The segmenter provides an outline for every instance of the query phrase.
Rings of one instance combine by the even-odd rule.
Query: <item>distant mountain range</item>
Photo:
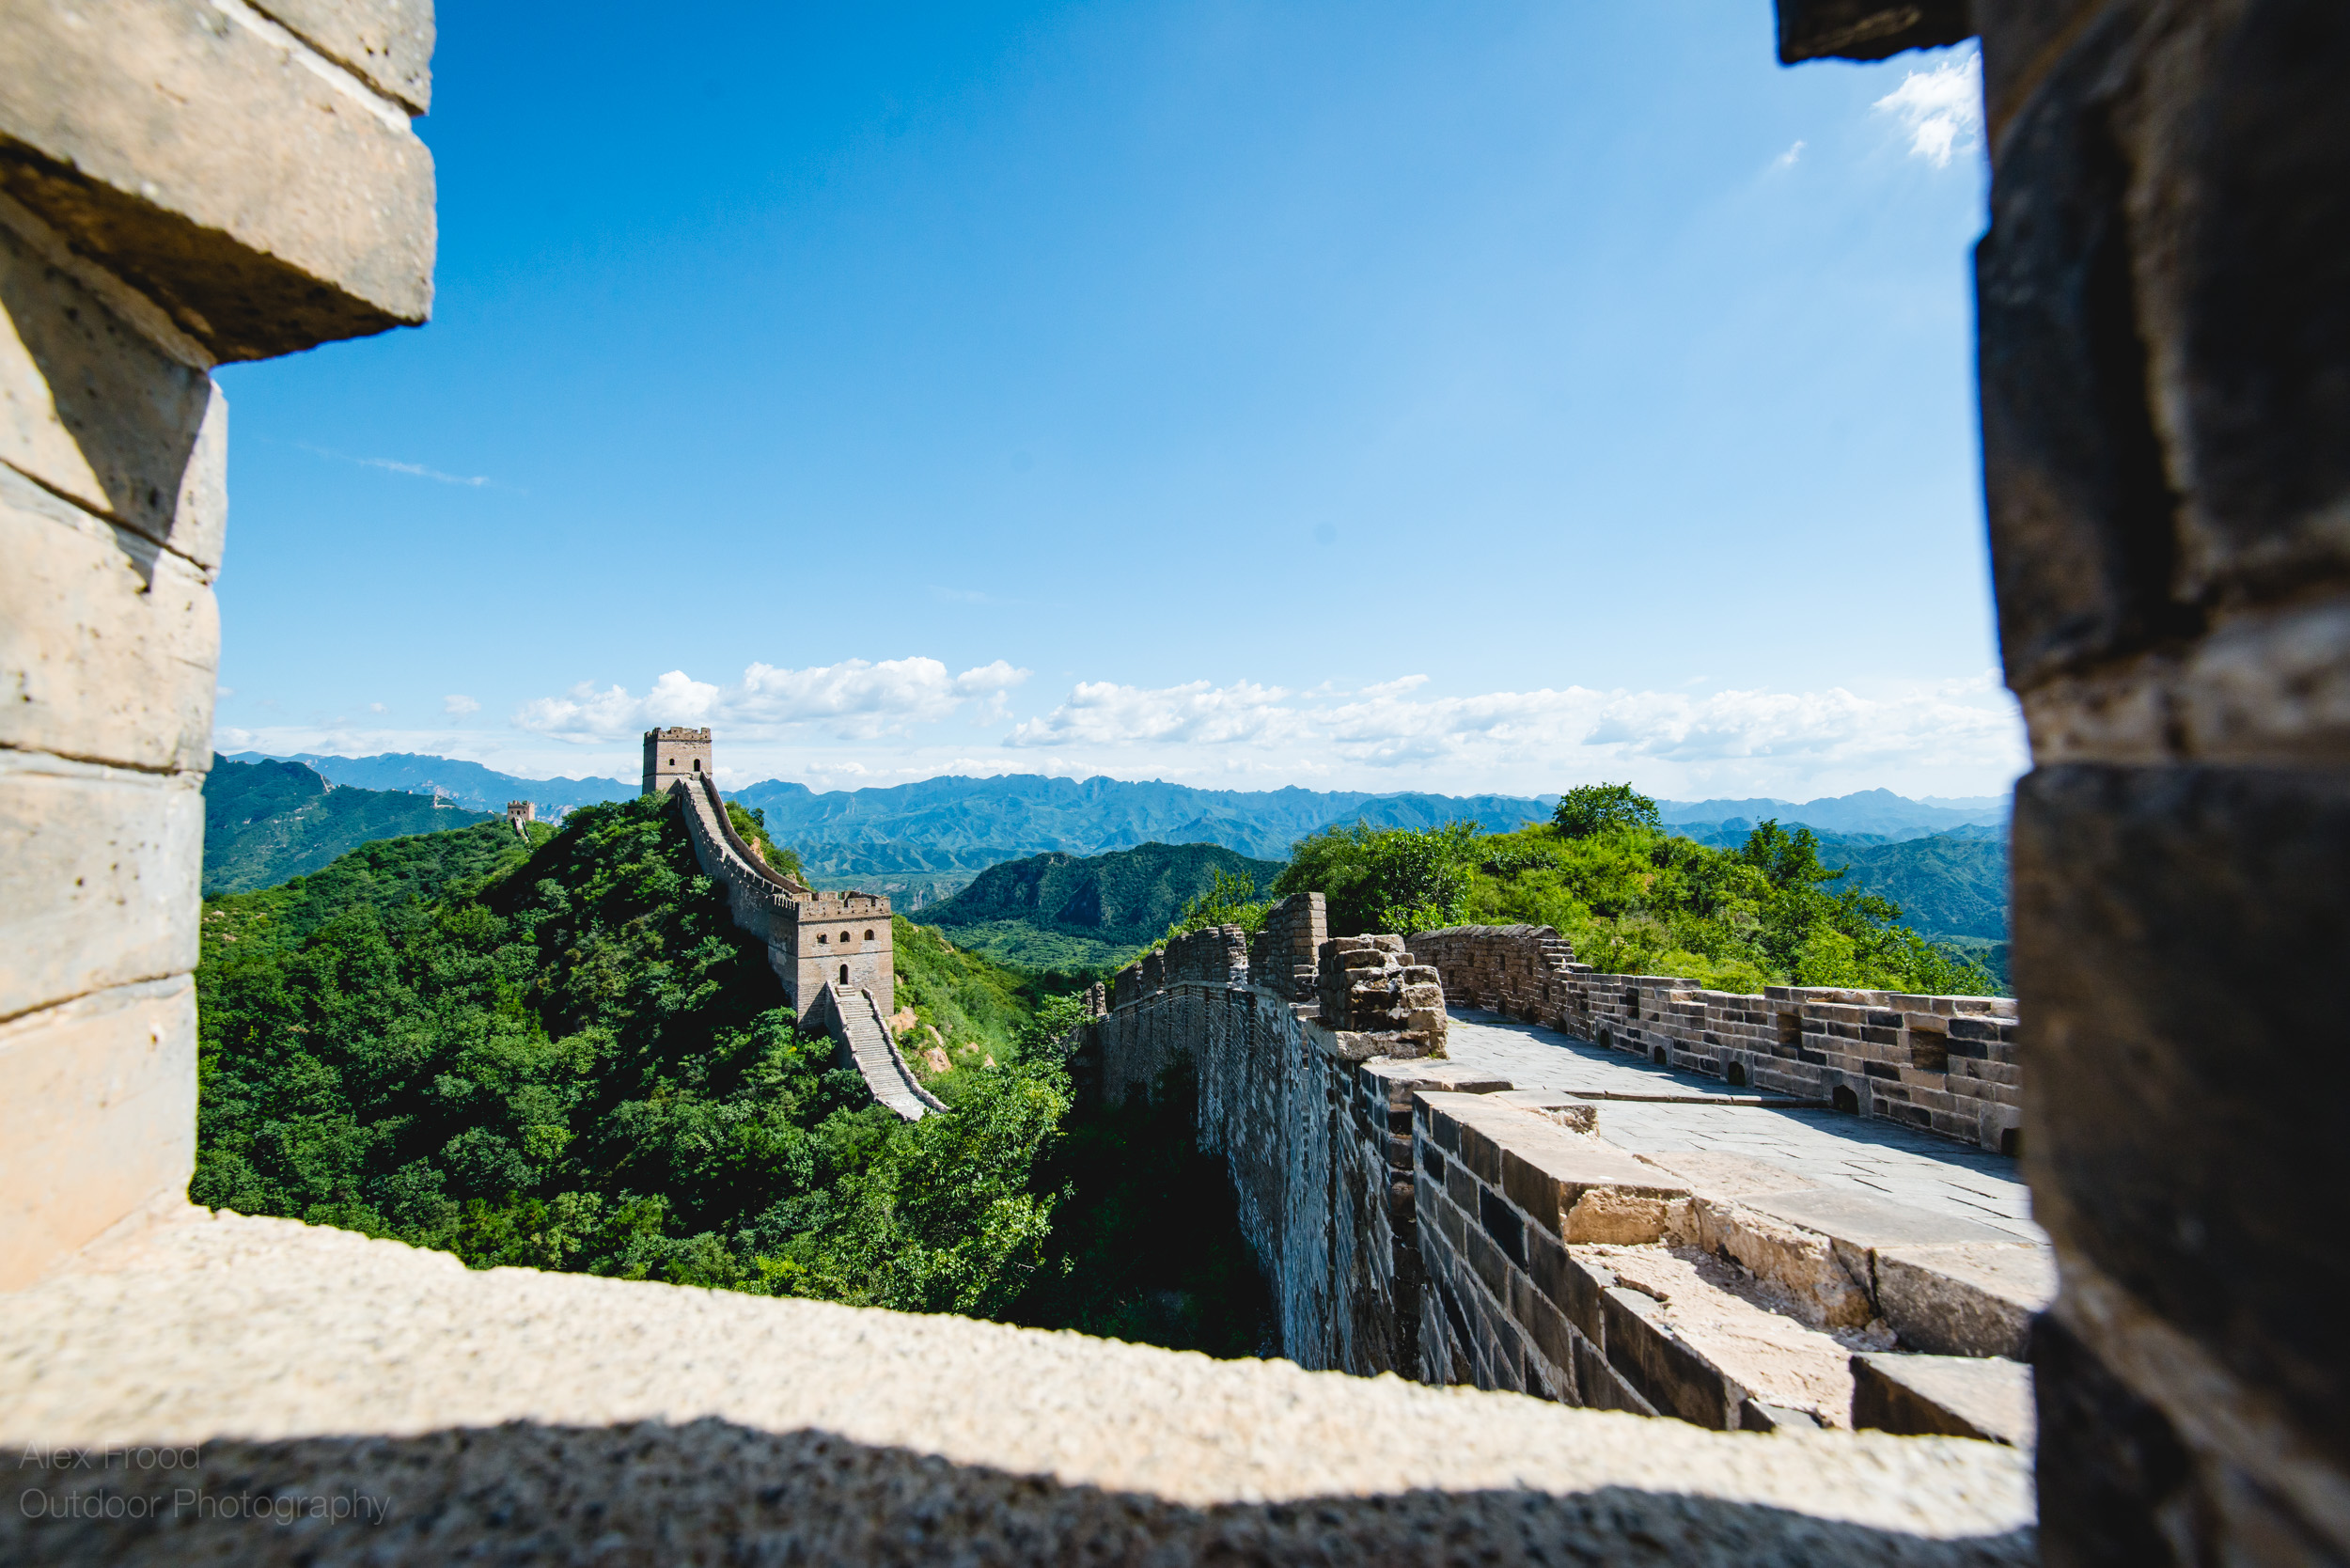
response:
[[[2005,796],[1916,801],[1881,789],[1799,803],[1778,799],[1708,800],[1698,803],[1658,801],[1662,820],[1668,824],[1734,825],[1746,831],[1762,820],[1775,819],[1784,824],[1800,823],[1819,832],[1880,835],[1889,840],[1916,838],[1969,825],[2005,824],[2010,804]]]
[[[1497,832],[1548,818],[1557,797],[1309,791],[1235,792],[1097,777],[1082,781],[1017,775],[988,777],[944,776],[912,784],[818,792],[800,784],[770,779],[728,792],[765,814],[769,833],[799,853],[810,875],[827,884],[865,876],[940,888],[949,877],[1047,852],[1088,857],[1146,843],[1214,843],[1256,859],[1284,860],[1295,840],[1330,825],[1363,821],[1378,827],[1422,827],[1468,817]],[[1882,789],[1800,803],[1776,799],[1658,802],[1665,821],[1705,841],[1738,841],[1763,818],[1889,842],[1956,831],[2003,835],[2008,805],[2004,796],[1914,801]],[[476,810],[500,811],[509,799],[531,799],[548,812],[635,794],[635,785],[606,778],[526,779],[462,760],[411,753],[350,759],[304,754],[294,757],[337,785],[442,793]],[[238,753],[228,760],[258,761],[259,753]]]
[[[411,793],[334,786],[313,769],[294,761],[217,760],[204,785],[206,822],[202,887],[206,896],[268,887],[320,870],[348,852],[370,841],[467,826],[492,820],[488,815],[455,808],[436,807],[431,798]]]
[[[549,815],[579,805],[634,797],[640,791],[637,784],[598,777],[531,779],[500,773],[475,762],[420,754],[384,754],[355,759],[307,753],[275,758],[258,752],[222,754],[221,760],[249,763],[276,760],[301,762],[335,785],[430,795],[436,792],[469,809],[502,814],[509,800],[528,799]]]
[[[979,869],[1046,851],[1088,856],[1147,843],[1214,843],[1254,858],[1285,860],[1293,841],[1334,823],[1368,822],[1378,827],[1425,827],[1468,816],[1498,830],[1546,818],[1555,797],[1318,792],[1293,787],[1269,792],[1214,791],[1167,783],[1008,776],[985,778],[944,777],[901,786],[816,793],[798,784],[772,780],[731,792],[732,798],[765,813],[769,833],[797,849],[813,873],[889,873]]]

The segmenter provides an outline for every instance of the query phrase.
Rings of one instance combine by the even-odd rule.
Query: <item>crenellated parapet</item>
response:
[[[1600,973],[1574,961],[1572,946],[1548,926],[1460,926],[1412,934],[1413,952],[1438,969],[1451,999],[1757,1090],[1826,1103],[2013,1154],[2020,1142],[2022,1084],[2016,1004],[2013,998],[1918,995],[1850,988],[1770,986],[1760,996],[1711,990],[1684,978]]]

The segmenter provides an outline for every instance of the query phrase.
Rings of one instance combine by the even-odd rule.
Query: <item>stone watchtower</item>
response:
[[[536,821],[536,804],[530,801],[510,801],[507,804],[505,814],[508,824],[523,837],[527,838],[526,825]]]
[[[671,727],[648,730],[644,735],[642,793],[650,795],[667,790],[674,779],[704,777],[712,774],[712,732],[708,728],[697,729]]]
[[[883,1017],[894,1012],[894,963],[890,901],[885,896],[852,890],[818,891],[798,877],[768,867],[758,850],[736,833],[714,785],[712,730],[671,727],[644,731],[644,794],[666,793],[686,783],[687,821],[702,870],[728,889],[737,926],[767,939],[769,961],[804,1028],[819,1032],[834,1027],[822,999],[826,986],[870,994]]]

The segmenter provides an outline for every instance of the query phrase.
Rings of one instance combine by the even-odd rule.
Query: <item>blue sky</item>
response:
[[[1977,470],[1968,268],[1984,205],[1970,55],[1778,69],[1766,0],[1651,5],[1117,4],[696,8],[690,26],[587,5],[566,24],[478,0],[442,5],[431,144],[441,181],[437,309],[431,326],[220,372],[232,404],[231,541],[224,584],[223,749],[443,752],[524,774],[634,773],[637,731],[652,722],[713,725],[723,776],[854,787],[953,773],[1106,774],[1225,786],[1542,791],[1625,776],[1664,796],[1991,792],[2021,770],[2020,728],[1998,682]]]

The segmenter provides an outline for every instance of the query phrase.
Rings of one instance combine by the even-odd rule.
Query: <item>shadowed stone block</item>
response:
[[[0,461],[104,519],[128,526],[207,570],[219,565],[226,526],[226,401],[206,372],[173,356],[114,308],[124,293],[76,266],[58,239],[25,214],[15,227],[0,197]]]
[[[1875,61],[1908,49],[1942,46],[1959,41],[1973,34],[1966,0],[1780,0],[1778,6],[1778,56],[1784,65],[1825,57]]]
[[[1861,1353],[1852,1356],[1855,1427],[1911,1435],[1941,1435],[1982,1439],[2029,1450],[2035,1444],[2035,1421],[2030,1368],[2017,1361],[1978,1357]]]
[[[198,958],[197,919],[204,820],[196,776],[164,777],[86,766],[0,749],[0,1018],[15,1015],[97,989],[191,970]]]
[[[2350,1297],[2350,1253],[2333,1243],[2337,1195],[2350,1188],[2350,1101],[2331,1092],[2302,1092],[2314,1044],[2341,1037],[2334,988],[2317,979],[2339,971],[2346,945],[2342,889],[2350,886],[2350,781],[2338,774],[2285,770],[2074,766],[2039,769],[2018,785],[2014,837],[2017,979],[2033,1006],[2033,1069],[2041,1084],[2027,1106],[2027,1155],[2037,1217],[2063,1251],[2073,1249],[2247,1381],[2265,1390],[2339,1452],[2350,1452],[2350,1366],[2342,1357],[2339,1303]]]
[[[424,321],[430,312],[435,233],[432,160],[398,108],[314,56],[296,39],[244,8],[185,0],[118,0],[97,26],[62,0],[29,0],[1,8],[0,187],[67,236],[77,249],[161,303],[178,325],[221,361],[260,358]]]
[[[102,525],[5,469],[0,471],[0,745],[152,770],[208,768],[219,641],[215,595],[197,568],[137,534]]]

